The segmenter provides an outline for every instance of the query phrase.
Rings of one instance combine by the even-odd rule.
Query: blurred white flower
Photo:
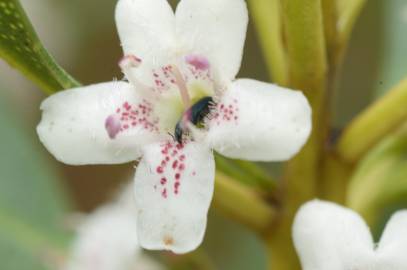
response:
[[[361,217],[354,211],[333,203],[325,202],[316,200],[307,203],[300,209],[295,219],[293,227],[293,237],[296,249],[300,258],[303,270],[407,270],[407,210],[396,212],[387,224],[379,243],[375,245],[368,227]]]
[[[149,249],[167,249],[179,254],[194,250],[202,241],[206,226],[207,214],[213,193],[215,172],[215,166],[212,149],[228,157],[258,161],[280,161],[289,159],[298,152],[308,138],[311,128],[311,109],[303,93],[248,79],[235,79],[241,62],[248,20],[248,11],[244,0],[182,0],[174,13],[166,0],[120,0],[117,5],[116,20],[125,55],[119,64],[128,81],[102,83],[61,92],[46,99],[40,107],[43,111],[42,120],[37,129],[42,142],[57,159],[65,163],[74,165],[123,163],[142,158],[136,172],[135,185],[137,212],[137,228],[140,245]]]
[[[65,270],[160,270],[165,269],[156,262],[145,255],[138,244],[136,225],[136,214],[133,201],[128,192],[121,200],[101,207],[91,214],[84,218],[83,222],[77,229],[77,235],[72,246],[71,255],[64,269]]]

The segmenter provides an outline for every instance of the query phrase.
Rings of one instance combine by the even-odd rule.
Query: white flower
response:
[[[361,217],[354,211],[332,203],[319,201],[315,200],[307,203],[299,210],[295,219],[293,227],[293,234],[294,242],[304,270],[407,270],[407,210],[396,212],[387,224],[379,243],[375,245],[368,227]]]
[[[119,202],[111,203],[99,208],[93,213],[87,216],[84,221],[77,229],[77,235],[72,246],[72,253],[64,269],[67,270],[159,270],[163,269],[160,265],[149,258],[144,254],[138,244],[136,229],[136,211],[133,199],[126,194]]]
[[[274,85],[247,79],[234,80],[241,62],[248,19],[247,8],[244,0],[181,0],[175,14],[166,0],[120,0],[117,5],[116,20],[125,56],[119,63],[128,81],[110,82],[59,92],[42,103],[43,116],[37,130],[42,142],[58,160],[71,165],[124,163],[142,158],[137,169],[135,180],[136,203],[138,210],[137,229],[141,246],[150,249],[167,249],[177,253],[184,253],[194,249],[201,243],[205,230],[207,213],[213,193],[215,166],[212,149],[228,157],[259,161],[280,161],[289,159],[298,152],[308,138],[311,128],[311,108],[301,92],[288,90]]]

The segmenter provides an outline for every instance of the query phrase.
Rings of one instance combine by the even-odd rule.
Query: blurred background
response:
[[[60,233],[59,229],[66,214],[72,211],[90,211],[111,198],[119,186],[131,179],[134,172],[133,164],[114,166],[90,166],[76,167],[66,166],[56,161],[40,144],[35,131],[36,126],[40,119],[39,104],[46,96],[34,85],[0,59],[0,247],[0,260],[7,263],[4,269],[38,269],[31,267],[37,263],[35,257],[48,255],[32,252],[39,245],[61,245],[69,236]],[[366,106],[407,75],[407,34],[407,0],[369,0],[357,24],[351,41],[334,101],[334,126],[340,128]],[[114,23],[114,8],[117,0],[21,0],[23,5],[46,48],[70,74],[84,84],[108,81],[122,76],[117,64],[122,54]],[[259,240],[243,227],[229,221],[212,208],[210,215],[204,248],[213,258],[218,269],[264,269],[265,261],[264,248]],[[247,77],[269,81],[254,29],[250,25],[240,77]],[[57,234],[55,243],[51,243],[38,232],[42,232],[46,235]],[[29,242],[9,235],[19,235],[29,234]],[[23,255],[31,257],[33,261],[11,260]]]

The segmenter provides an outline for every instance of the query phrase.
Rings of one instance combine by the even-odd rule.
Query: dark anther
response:
[[[174,133],[175,139],[178,143],[182,144],[183,135],[186,131],[185,122],[190,121],[193,125],[198,126],[203,123],[205,118],[210,112],[210,105],[213,104],[213,97],[204,97],[197,102],[184,112],[184,113],[180,120],[177,122]]]

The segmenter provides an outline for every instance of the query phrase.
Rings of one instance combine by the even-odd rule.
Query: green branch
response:
[[[407,201],[407,161],[406,157],[407,151],[407,123],[396,132],[389,135],[370,151],[362,161],[358,163],[357,169],[350,182],[348,190],[347,205],[361,213],[367,222],[373,226],[378,224],[388,209],[395,205],[399,204],[406,205]]]
[[[275,220],[276,214],[276,210],[262,199],[255,191],[238,182],[218,171],[216,174],[215,189],[213,203],[216,208],[220,210],[228,216],[237,221],[260,233],[266,231],[272,225]]]
[[[287,67],[285,51],[283,40],[281,11],[280,0],[248,0],[248,2],[253,19],[265,59],[269,71],[270,77],[276,83],[283,86],[287,85],[288,79],[288,67]]]
[[[398,128],[405,122],[407,121],[407,79],[405,79],[388,92],[384,97],[372,105],[355,119],[351,123],[345,130],[338,143],[337,148],[337,152],[346,162],[355,162],[361,158],[368,150],[388,134]]]
[[[367,0],[343,0],[338,2],[338,23],[339,39],[342,44],[346,44],[348,42],[357,19]]]
[[[283,13],[289,65],[289,87],[302,90],[307,97],[313,109],[313,130],[308,142],[299,154],[286,164],[283,185],[283,200],[284,210],[283,217],[276,230],[270,234],[267,243],[270,254],[270,269],[291,270],[300,268],[298,260],[291,239],[291,228],[294,217],[300,205],[316,196],[317,187],[325,138],[325,129],[326,105],[325,94],[327,74],[327,59],[324,32],[322,5],[321,0],[283,0]]]

